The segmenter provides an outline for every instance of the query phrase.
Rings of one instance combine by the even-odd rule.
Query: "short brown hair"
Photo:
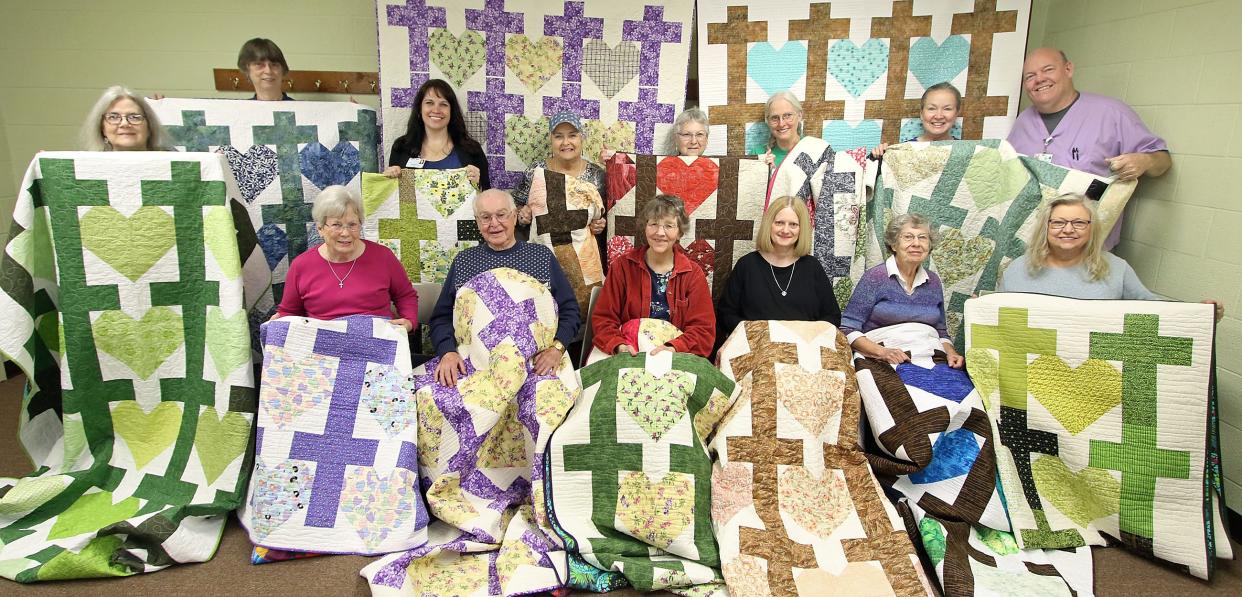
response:
[[[672,216],[676,218],[678,223],[679,235],[684,235],[689,227],[689,218],[685,210],[683,200],[673,195],[659,194],[644,203],[636,218],[636,222],[645,227],[647,223],[660,218]],[[635,241],[639,244],[645,244],[645,234],[635,234]]]
[[[242,74],[247,74],[250,63],[266,60],[280,64],[286,75],[291,71],[281,50],[271,39],[261,38],[254,38],[245,42],[239,52],[237,65]]]

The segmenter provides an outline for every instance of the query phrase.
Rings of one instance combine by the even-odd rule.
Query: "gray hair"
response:
[[[512,194],[504,190],[492,188],[481,192],[476,195],[472,204],[472,210],[477,217],[479,202],[484,196],[497,194],[502,195],[507,199],[508,206],[511,211],[516,212],[517,210],[517,206]]]
[[[793,93],[787,90],[781,90],[770,96],[765,104],[764,113],[765,124],[768,124],[767,119],[771,117],[771,107],[774,102],[779,99],[787,101],[792,106],[799,117],[798,135],[802,137],[804,129],[804,112],[801,103]],[[776,141],[774,136],[770,132],[767,144],[767,149],[771,149],[776,146]]]
[[[700,123],[704,128],[706,133],[710,135],[709,121],[707,115],[702,109],[695,107],[691,107],[682,111],[676,118],[666,137],[665,144],[666,150],[669,155],[678,155],[678,135],[684,125],[694,122]]]
[[[929,253],[940,242],[940,235],[928,217],[915,213],[907,213],[895,216],[887,224],[884,235],[885,244],[890,254],[895,253],[898,237],[904,227],[909,226],[915,229],[927,229],[929,234]]]
[[[118,99],[127,98],[136,103],[146,119],[148,134],[146,150],[157,151],[166,150],[170,148],[160,121],[145,99],[124,86],[115,85],[105,90],[89,112],[79,134],[79,143],[82,150],[91,151],[111,151],[111,146],[103,135],[103,116]]]
[[[365,221],[365,214],[361,200],[346,187],[339,185],[332,185],[323,189],[315,199],[312,208],[312,217],[316,224],[321,226],[326,224],[328,218],[341,218],[352,209],[358,215],[360,224]]]

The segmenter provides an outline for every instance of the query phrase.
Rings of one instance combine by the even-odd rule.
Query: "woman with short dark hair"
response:
[[[255,90],[255,95],[249,99],[264,101],[292,101],[293,99],[283,92],[283,80],[290,70],[282,51],[272,40],[264,38],[253,38],[244,43],[239,53],[237,63],[239,71],[250,81]]]

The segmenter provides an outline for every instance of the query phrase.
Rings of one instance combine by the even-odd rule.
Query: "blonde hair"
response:
[[[764,122],[771,129],[768,119],[772,116],[771,111],[772,104],[777,100],[784,100],[790,103],[799,118],[798,133],[799,137],[803,136],[805,122],[803,121],[804,113],[801,103],[793,93],[787,90],[781,90],[771,95],[765,104],[764,113]],[[774,136],[770,131],[766,147],[769,150],[773,149],[777,143]]]
[[[771,234],[775,219],[778,213],[786,208],[792,209],[797,217],[799,225],[799,234],[794,249],[796,256],[800,257],[810,254],[812,249],[812,237],[813,231],[810,224],[809,213],[806,204],[801,198],[789,196],[772,199],[763,215],[756,239],[756,246],[762,252],[772,252],[775,248],[771,240]]]
[[[137,105],[145,118],[148,136],[145,150],[162,151],[170,149],[161,122],[144,98],[123,86],[115,85],[105,90],[89,112],[79,134],[80,148],[86,151],[111,151],[112,147],[103,134],[103,116],[115,102],[123,98],[129,99]]]
[[[1056,207],[1064,205],[1080,205],[1089,213],[1090,221],[1087,228],[1090,234],[1082,261],[1086,268],[1089,276],[1089,281],[1099,281],[1109,275],[1109,264],[1103,250],[1103,244],[1105,239],[1095,206],[1084,195],[1077,193],[1067,193],[1057,197],[1043,206],[1037,215],[1036,226],[1028,242],[1027,257],[1027,271],[1032,276],[1038,276],[1047,265],[1047,259],[1050,252],[1048,240],[1049,222],[1052,212]]]

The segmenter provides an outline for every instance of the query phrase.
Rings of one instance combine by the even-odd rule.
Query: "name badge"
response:
[[[1034,155],[1035,158],[1046,163],[1051,164],[1052,162],[1052,154],[1044,152],[1046,153],[1039,153]]]
[[[413,157],[408,159],[405,168],[418,168],[420,169],[424,167],[427,161],[421,158]]]

